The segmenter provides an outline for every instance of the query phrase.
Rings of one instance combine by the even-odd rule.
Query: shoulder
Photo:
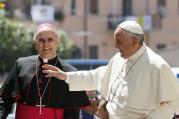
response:
[[[164,66],[171,67],[169,65],[165,60],[165,59],[153,51],[149,48],[147,48],[147,53],[146,51],[149,62],[151,65],[156,67],[160,69],[160,68]]]
[[[122,53],[118,52],[110,59],[113,59],[120,58],[118,59],[122,58],[121,55],[121,54]]]
[[[59,62],[60,62],[62,66],[64,71],[76,71],[77,69],[68,63],[63,60],[59,58]]]
[[[121,64],[125,59],[121,57],[121,53],[119,52],[117,53],[110,59],[109,64],[116,64],[117,63]]]
[[[35,62],[36,61],[38,56],[37,55],[34,55],[30,56],[18,58],[16,62],[19,63],[31,62]]]

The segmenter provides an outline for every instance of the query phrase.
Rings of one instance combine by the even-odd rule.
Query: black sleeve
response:
[[[20,95],[18,81],[17,71],[16,64],[11,70],[4,82],[0,90],[0,100],[1,98],[0,103],[0,119],[5,119],[8,115],[11,112],[13,103],[18,100],[21,96]]]
[[[0,119],[6,119],[9,113],[12,112],[12,104],[14,103],[10,102],[5,102],[1,100],[0,101]]]

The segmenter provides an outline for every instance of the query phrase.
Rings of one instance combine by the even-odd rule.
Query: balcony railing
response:
[[[144,31],[148,32],[152,30],[153,29],[161,29],[161,17],[158,15],[151,15],[135,16],[127,16],[115,15],[109,14],[107,17],[108,30],[114,30],[117,26],[119,24],[123,21],[126,20],[134,20],[136,21],[143,27]]]
[[[114,30],[117,26],[119,24],[124,20],[124,17],[117,15],[115,15],[109,14],[107,17],[108,29],[110,30]]]

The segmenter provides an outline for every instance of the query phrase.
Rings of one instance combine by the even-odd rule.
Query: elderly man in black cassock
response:
[[[46,23],[43,24],[39,25],[35,34],[34,39],[36,50],[37,48],[38,55],[20,58],[16,61],[14,66],[8,76],[1,88],[0,93],[1,100],[0,103],[0,119],[4,119],[7,117],[11,110],[13,103],[17,102],[16,115],[16,119],[78,119],[79,113],[79,108],[89,105],[90,103],[86,94],[85,91],[75,92],[68,92],[69,88],[67,83],[65,81],[59,80],[53,77],[51,78],[46,78],[44,73],[42,73],[42,65],[46,63],[53,65],[59,68],[64,71],[71,71],[76,69],[68,64],[67,64],[60,59],[57,53],[58,48],[60,43],[60,39],[56,29],[53,25]]]

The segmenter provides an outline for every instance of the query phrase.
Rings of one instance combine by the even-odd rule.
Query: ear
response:
[[[139,40],[134,38],[133,41],[133,46],[136,48],[140,48],[141,44]]]
[[[132,44],[134,47],[137,43],[138,45],[138,40],[134,38],[132,40]]]

